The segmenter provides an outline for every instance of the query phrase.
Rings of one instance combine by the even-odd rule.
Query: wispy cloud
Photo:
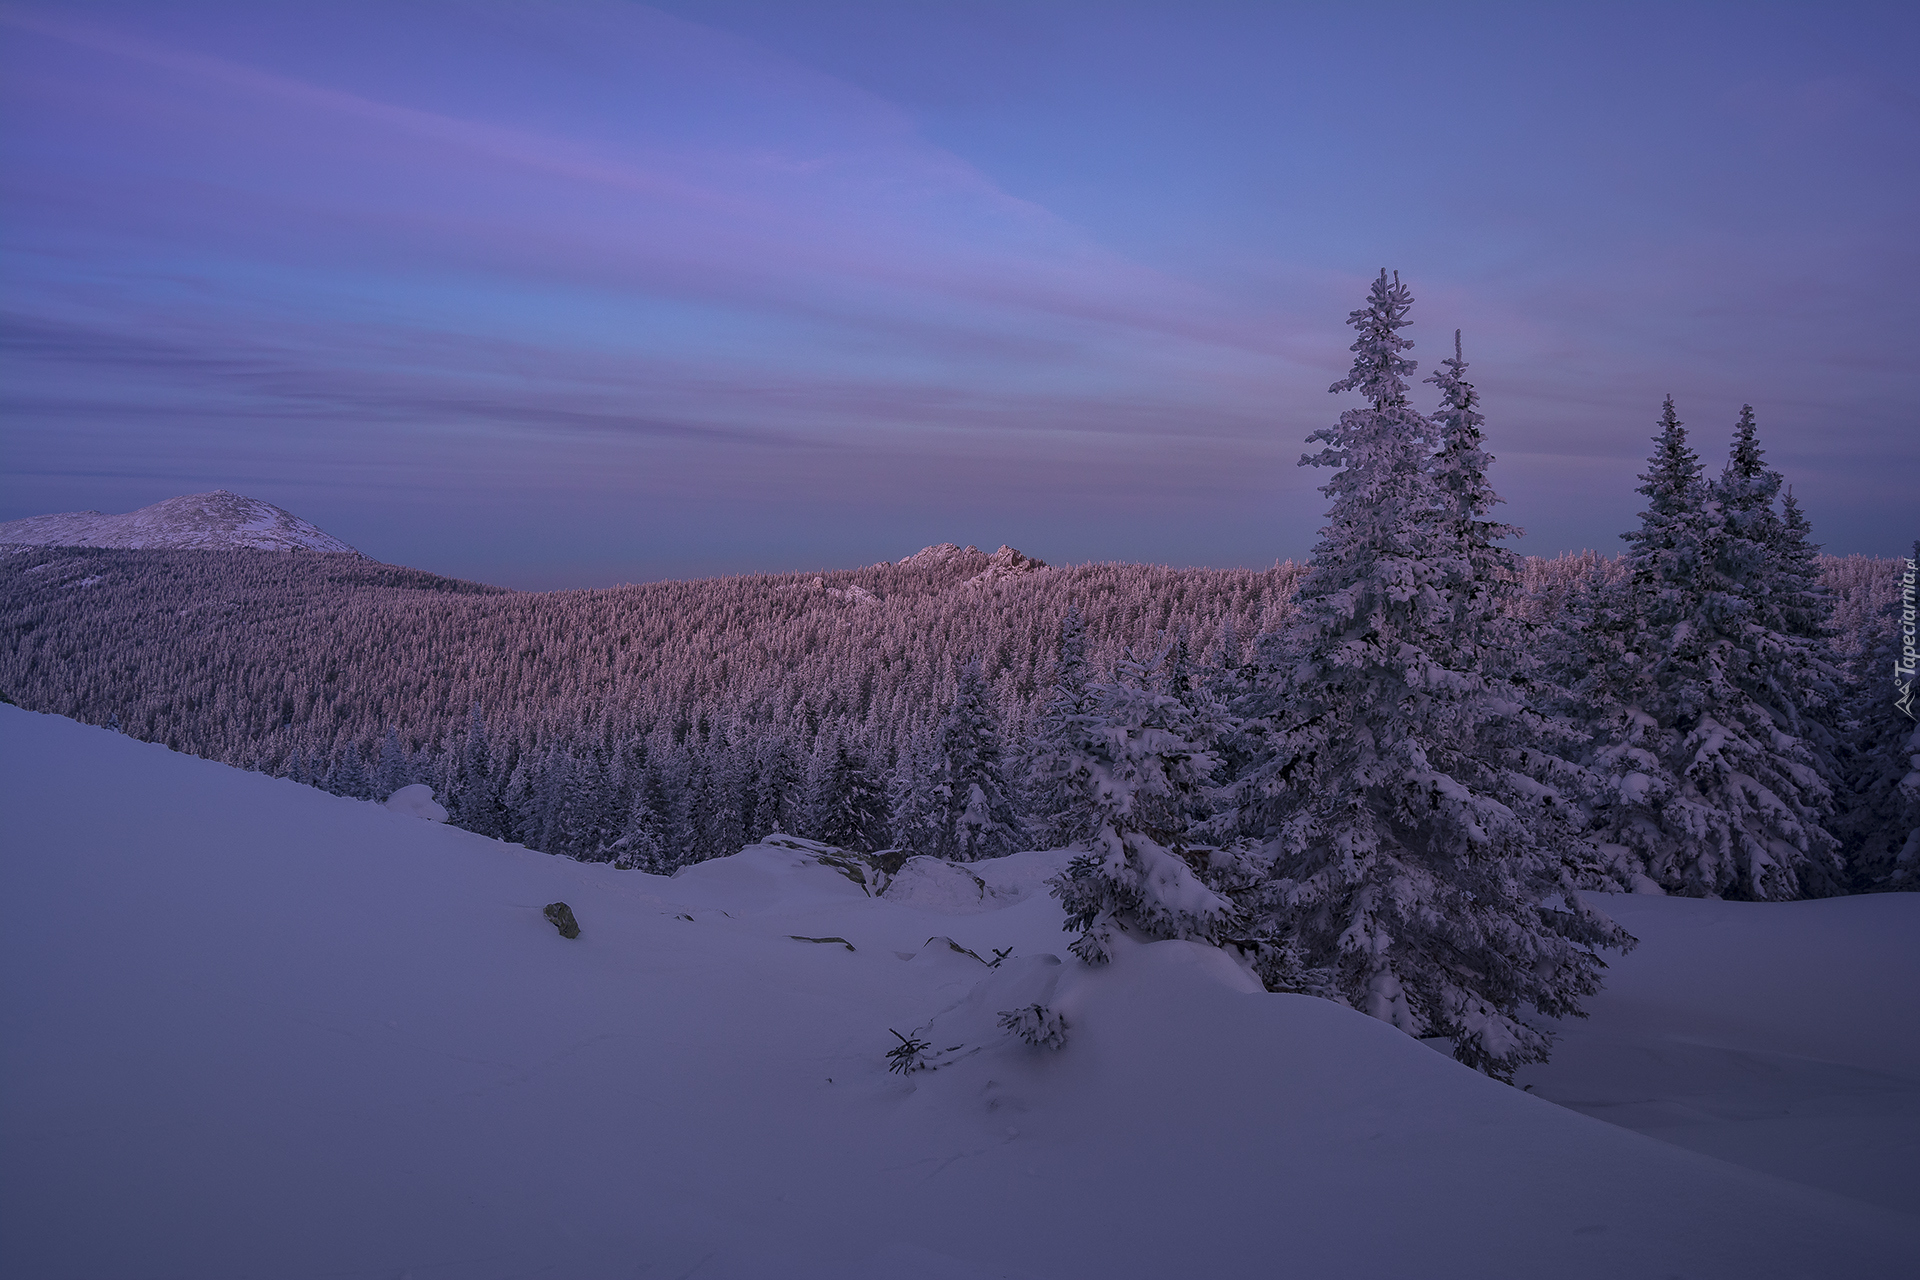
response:
[[[1056,196],[1089,179],[1059,139],[1060,185],[1025,164],[1024,141],[990,145],[908,103],[743,38],[634,5],[448,6],[0,6],[0,273],[0,436],[37,475],[86,470],[80,452],[180,449],[258,473],[359,474],[370,451],[407,459],[420,486],[541,483],[555,492],[679,486],[675,501],[813,511],[817,499],[854,529],[867,509],[939,492],[947,512],[1047,505],[1060,536],[1131,536],[1115,495],[1166,495],[1153,520],[1204,560],[1254,562],[1305,550],[1321,478],[1292,466],[1304,435],[1339,409],[1324,390],[1347,360],[1340,320],[1383,257],[1414,279],[1423,359],[1462,324],[1516,509],[1533,504],[1550,539],[1593,542],[1559,518],[1605,487],[1626,513],[1650,414],[1668,389],[1699,403],[1702,421],[1746,398],[1806,440],[1885,440],[1903,361],[1897,291],[1874,282],[1914,276],[1914,255],[1865,267],[1863,232],[1814,236],[1787,262],[1771,229],[1648,217],[1603,192],[1575,208],[1564,185],[1584,154],[1615,166],[1684,154],[1673,142],[1600,128],[1591,106],[1559,118],[1566,147],[1542,153],[1546,117],[1478,116],[1484,135],[1512,134],[1514,180],[1493,154],[1462,150],[1483,188],[1453,182],[1439,158],[1397,188],[1386,173],[1410,154],[1378,125],[1392,102],[1332,113],[1314,67],[1245,90],[1213,133],[1102,135],[1099,116],[1185,118],[1210,84],[1126,76],[1101,99],[1081,60],[1051,68],[1061,99],[1092,94],[1072,137],[1118,154],[1097,206]],[[1186,150],[1252,163],[1268,155],[1271,208],[1232,232],[1199,225],[1189,252],[1126,234],[1128,210],[1166,204]],[[1774,134],[1817,137],[1887,107],[1872,82],[1805,74],[1779,94],[1704,96]],[[15,469],[0,485],[0,518],[62,500]],[[1113,56],[1135,15],[1086,27],[1058,48]],[[1189,50],[1205,78],[1250,74],[1252,52],[1225,46]],[[1144,50],[1220,27],[1219,14],[1137,36]],[[1589,461],[1605,480],[1568,478],[1568,459]]]

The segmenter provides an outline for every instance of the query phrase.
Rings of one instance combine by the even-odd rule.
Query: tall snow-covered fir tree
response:
[[[888,782],[890,813],[890,832],[895,849],[917,854],[930,854],[937,845],[933,782],[936,771],[937,741],[935,730],[921,726],[908,734],[901,743]]]
[[[1474,673],[1481,682],[1477,755],[1506,771],[1500,794],[1578,880],[1592,880],[1598,857],[1590,841],[1577,834],[1585,819],[1578,803],[1591,778],[1575,759],[1586,736],[1569,714],[1566,690],[1551,671],[1552,630],[1530,619],[1519,605],[1524,593],[1524,559],[1504,542],[1524,533],[1518,526],[1488,518],[1502,501],[1490,483],[1491,455],[1486,451],[1477,390],[1467,377],[1460,330],[1454,332],[1454,351],[1425,381],[1440,392],[1440,406],[1432,418],[1439,450],[1428,465],[1438,494],[1441,523],[1437,550],[1446,573],[1443,583],[1452,608],[1447,663],[1455,670]]]
[[[748,844],[747,822],[750,816],[748,791],[750,759],[742,752],[735,749],[734,734],[715,733],[708,744],[706,774],[709,784],[706,801],[699,811],[703,827],[703,844],[709,857],[726,857],[738,852]]]
[[[888,809],[885,787],[872,771],[866,754],[843,736],[835,742],[822,772],[813,806],[812,837],[825,843],[860,852],[875,852],[886,846]]]
[[[1004,771],[1002,747],[998,725],[978,659],[960,669],[952,705],[941,726],[932,797],[935,855],[949,860],[970,861],[1004,856],[1019,849],[1022,826]]]
[[[1093,836],[1097,826],[1088,801],[1086,770],[1090,768],[1095,718],[1085,650],[1085,626],[1077,607],[1070,607],[1061,624],[1052,690],[1022,754],[1029,836],[1036,848],[1082,847]]]
[[[1813,640],[1829,638],[1831,606],[1826,589],[1820,583],[1819,546],[1811,541],[1811,526],[1789,485],[1783,498],[1781,516],[1772,528],[1770,552],[1772,575],[1772,611],[1769,618],[1770,625],[1790,636]]]
[[[1669,396],[1641,491],[1649,500],[1639,529],[1629,534],[1627,602],[1612,628],[1595,634],[1593,697],[1600,743],[1595,753],[1594,835],[1618,854],[1626,874],[1643,873],[1670,893],[1762,900],[1789,899],[1834,888],[1839,872],[1835,840],[1826,828],[1833,800],[1811,713],[1825,706],[1815,682],[1823,665],[1813,641],[1778,630],[1779,520],[1771,507],[1781,479],[1762,462],[1750,408],[1743,413],[1723,477],[1709,486]]]
[[[384,800],[412,782],[412,761],[396,727],[390,725],[382,742],[372,782],[374,799]]]
[[[467,830],[495,838],[503,837],[506,827],[501,781],[496,777],[487,721],[478,702],[469,708],[468,725],[460,748],[462,785],[457,793],[445,798],[453,810],[457,824]]]
[[[1454,356],[1444,360],[1426,382],[1438,388],[1442,403],[1433,418],[1438,450],[1428,467],[1438,496],[1441,526],[1435,545],[1446,573],[1443,583],[1452,607],[1456,660],[1469,667],[1515,653],[1519,635],[1503,605],[1517,595],[1524,574],[1520,554],[1501,543],[1522,533],[1516,526],[1487,519],[1493,507],[1501,503],[1487,476],[1493,459],[1485,450],[1477,389],[1466,378],[1460,330],[1454,331]]]
[[[1349,323],[1357,330],[1352,371],[1331,390],[1359,392],[1367,402],[1309,438],[1326,446],[1302,463],[1339,468],[1322,490],[1333,502],[1288,626],[1264,647],[1259,687],[1245,705],[1260,752],[1229,791],[1239,834],[1257,840],[1272,863],[1255,935],[1265,940],[1269,982],[1329,988],[1357,1008],[1415,1035],[1448,1037],[1459,1060],[1499,1077],[1547,1056],[1551,1037],[1526,1015],[1569,1016],[1599,984],[1599,947],[1629,947],[1630,937],[1579,901],[1571,873],[1579,843],[1567,802],[1537,776],[1538,737],[1519,692],[1485,660],[1502,635],[1499,605],[1510,588],[1493,544],[1504,530],[1480,518],[1496,499],[1486,485],[1474,399],[1457,361],[1440,382],[1446,402],[1437,421],[1424,418],[1407,403],[1409,290],[1383,272]]]
[[[632,790],[624,827],[613,848],[615,866],[620,869],[631,869],[660,874],[671,874],[680,864],[671,841],[671,800],[666,794],[666,782],[657,766],[650,764],[641,770]]]
[[[775,832],[795,833],[803,823],[804,779],[785,733],[772,733],[763,739],[757,751],[756,772],[756,808],[752,831],[756,839]]]
[[[1092,687],[1093,708],[1055,749],[1065,811],[1090,832],[1076,843],[1086,850],[1050,886],[1067,910],[1067,929],[1081,934],[1070,948],[1089,964],[1106,962],[1116,930],[1147,940],[1180,938],[1219,943],[1242,935],[1247,915],[1240,900],[1261,883],[1265,866],[1244,843],[1218,848],[1198,840],[1218,759],[1207,746],[1219,715],[1206,694],[1188,687],[1185,700],[1173,692],[1180,680],[1168,678],[1174,652],[1170,646],[1143,662],[1127,654],[1113,681]]]
[[[338,748],[332,765],[323,784],[323,789],[348,798],[365,800],[373,798],[373,784],[358,744],[348,741]]]

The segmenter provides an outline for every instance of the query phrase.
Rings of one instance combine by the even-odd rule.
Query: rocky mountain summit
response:
[[[957,562],[967,567],[978,566],[978,572],[968,579],[968,583],[986,583],[1048,568],[1047,562],[1029,556],[1008,545],[1002,545],[990,555],[971,545],[963,547],[949,542],[929,546],[896,562],[901,567],[943,567]]]
[[[1016,577],[1048,568],[1047,562],[1029,556],[1008,545],[1003,544],[989,556],[986,569],[971,579],[970,583],[983,584],[1007,578]]]
[[[171,498],[129,513],[116,515],[92,511],[45,515],[0,523],[0,545],[77,546],[126,549],[306,551],[361,554],[353,547],[271,503],[223,490]]]

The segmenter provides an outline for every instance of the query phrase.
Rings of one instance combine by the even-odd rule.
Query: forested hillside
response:
[[[1301,567],[1288,562],[1264,571],[1201,571],[1118,564],[1007,569],[973,548],[937,547],[900,563],[822,574],[763,575],[552,593],[518,593],[343,556],[291,556],[262,552],[145,552],[41,547],[0,558],[0,690],[22,705],[124,730],[210,759],[271,766],[296,746],[329,754],[350,740],[374,750],[392,726],[410,750],[429,749],[464,726],[477,703],[498,745],[664,736],[676,742],[775,727],[811,741],[822,732],[851,733],[882,753],[938,715],[954,689],[956,665],[978,657],[1006,729],[1018,730],[1049,677],[1055,635],[1070,601],[1086,618],[1095,666],[1109,670],[1125,646],[1183,630],[1196,652],[1215,646],[1229,627],[1248,637],[1281,617]]]
[[[1302,570],[1290,562],[1262,571],[1204,571],[1117,564],[1048,568],[1017,554],[942,545],[896,563],[822,574],[763,575],[552,593],[516,593],[345,556],[30,548],[0,558],[0,691],[21,705],[113,727],[194,754],[368,795],[423,777],[455,801],[467,769],[491,776],[508,811],[473,824],[551,851],[612,858],[641,778],[650,776],[665,861],[697,860],[769,830],[810,827],[822,771],[839,751],[845,783],[880,794],[952,703],[960,669],[977,658],[987,707],[1001,739],[1019,740],[1051,676],[1056,635],[1070,603],[1085,616],[1095,668],[1110,671],[1126,648],[1181,634],[1196,653],[1274,626]],[[587,815],[558,813],[563,792]]]
[[[975,657],[1002,742],[1018,744],[1031,730],[1053,674],[1057,636],[1070,604],[1083,616],[1088,664],[1097,679],[1111,676],[1130,645],[1145,650],[1180,636],[1195,660],[1246,645],[1283,622],[1304,566],[1287,561],[1264,571],[1179,569],[1121,564],[1039,567],[1019,556],[945,545],[898,562],[820,574],[761,575],[552,593],[519,593],[343,555],[25,547],[0,558],[0,693],[22,706],[106,725],[204,757],[367,793],[423,777],[450,799],[463,758],[505,781],[518,768],[526,804],[555,755],[630,792],[651,761],[658,807],[680,810],[681,859],[719,850],[731,835],[703,838],[681,798],[706,772],[734,778],[745,837],[809,825],[822,771],[843,742],[870,790],[882,834],[892,802],[884,793],[953,702],[958,670]],[[1837,620],[1863,619],[1897,593],[1899,560],[1823,559]],[[1576,583],[1620,574],[1622,561],[1589,553],[1528,561],[1524,611],[1550,622]],[[598,834],[569,836],[510,814],[495,829],[543,847],[593,857],[620,838],[626,796],[611,797]],[[477,722],[486,736],[487,764],[475,762],[466,741]]]

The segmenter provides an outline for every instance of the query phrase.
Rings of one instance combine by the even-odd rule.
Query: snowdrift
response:
[[[1482,1078],[1383,1025],[1319,1000],[1261,993],[1221,954],[1183,943],[1127,947],[1101,971],[1074,962],[1041,882],[1060,854],[1026,854],[973,867],[979,888],[925,867],[890,894],[796,842],[770,843],[665,879],[546,857],[413,816],[202,761],[72,722],[0,707],[5,824],[0,1019],[0,1271],[19,1276],[879,1277],[1460,1276],[1890,1276],[1910,1274],[1919,1224],[1909,1215],[1665,1144]],[[1030,1044],[998,1027],[999,1002],[1032,1000],[1064,1020],[1064,1047]],[[889,1074],[884,1053],[916,1028],[950,1059],[937,1070]],[[571,903],[582,936],[563,939],[541,910]],[[1911,1070],[1891,1035],[1883,1075]]]

